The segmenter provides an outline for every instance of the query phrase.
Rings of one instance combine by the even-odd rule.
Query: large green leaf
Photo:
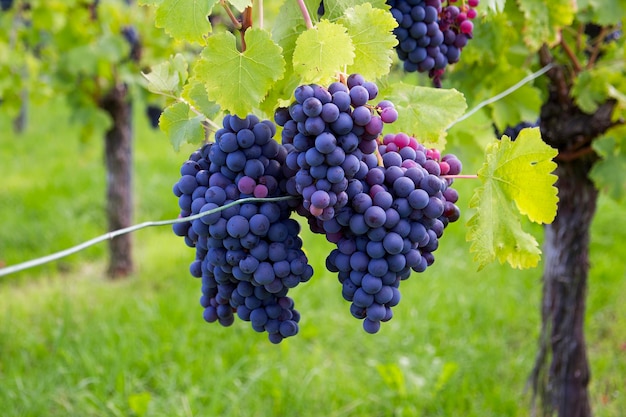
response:
[[[467,106],[463,94],[453,89],[440,89],[416,86],[401,83],[391,84],[391,90],[386,97],[394,103],[399,111],[399,119],[388,128],[394,131],[401,131],[413,136],[426,146],[443,149],[445,146],[446,129],[463,114]]]
[[[158,3],[156,13],[156,26],[164,29],[168,34],[177,39],[198,43],[205,43],[205,38],[212,30],[208,17],[218,0],[164,0]]]
[[[297,38],[293,58],[293,64],[294,72],[300,76],[305,83],[326,83],[335,77],[338,72],[344,72],[345,68],[354,62],[354,46],[345,26],[322,19],[315,27],[304,32]]]
[[[258,106],[274,83],[284,75],[285,63],[281,54],[281,48],[272,41],[268,32],[260,29],[247,29],[245,36],[246,48],[244,52],[240,52],[237,48],[235,36],[229,32],[220,33],[210,37],[194,69],[194,76],[204,83],[209,95],[209,99],[219,104],[222,109],[231,113],[244,116]]]
[[[346,10],[344,15],[338,22],[346,27],[355,48],[355,56],[354,63],[348,66],[347,73],[359,73],[367,79],[375,79],[388,73],[392,62],[392,57],[396,54],[393,48],[397,43],[397,39],[392,32],[397,25],[396,21],[388,11],[373,8],[371,4],[367,3]]]
[[[470,202],[470,208],[475,208],[476,212],[469,221],[467,237],[480,269],[497,258],[501,263],[507,262],[514,268],[526,268],[536,266],[540,258],[540,250],[534,237],[522,230],[520,219],[523,214],[536,223],[550,223],[556,215],[557,203],[557,190],[553,185],[556,181],[556,176],[551,173],[557,166],[552,160],[558,152],[543,142],[538,128],[522,129],[516,141],[511,141],[506,135],[488,147],[486,153],[486,162],[477,174],[483,185],[477,188]]]
[[[281,46],[283,50],[283,56],[287,64],[288,68],[291,68],[292,57],[297,38],[306,28],[305,22],[301,10],[296,1],[286,0],[284,4],[280,7],[279,12],[272,29],[272,39]],[[314,12],[320,0],[305,0],[305,4],[310,14]],[[316,15],[312,14],[312,18]]]

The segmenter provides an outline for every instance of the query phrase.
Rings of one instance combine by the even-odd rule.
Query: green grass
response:
[[[436,254],[437,261],[425,274],[417,274],[402,284],[403,301],[394,309],[394,318],[376,335],[367,335],[342,301],[337,278],[324,269],[324,259],[331,246],[318,236],[304,233],[305,246],[315,271],[314,279],[291,292],[302,315],[300,334],[276,346],[239,320],[230,329],[202,321],[199,281],[189,276],[187,268],[194,255],[167,227],[146,229],[134,233],[138,274],[130,279],[112,282],[104,278],[106,244],[102,244],[65,260],[0,279],[0,408],[3,416],[296,416],[300,417],[389,416],[527,416],[530,396],[524,390],[535,356],[539,326],[540,270],[519,271],[494,264],[477,273],[464,238],[467,209],[459,223],[449,226]],[[42,110],[41,119],[24,137],[1,136],[0,259],[12,264],[74,245],[104,232],[103,208],[104,182],[100,142],[78,143],[75,129],[65,126],[62,109],[50,114]],[[593,227],[592,264],[588,298],[587,337],[592,367],[592,400],[597,417],[619,417],[626,408],[625,390],[626,296],[625,231],[614,226],[624,218],[625,206],[602,199]],[[170,192],[179,167],[191,148],[176,155],[161,134],[149,130],[142,118],[137,121],[136,174],[136,222],[174,218],[177,214],[176,200]],[[461,208],[465,208],[474,184],[460,182]]]

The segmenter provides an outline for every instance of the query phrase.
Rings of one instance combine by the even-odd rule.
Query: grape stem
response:
[[[228,4],[226,0],[220,0],[220,3],[225,10],[231,21],[237,30],[241,30],[242,26],[242,24],[239,20],[233,13]]]
[[[582,67],[578,59],[572,50],[569,45],[565,40],[562,34],[561,35],[561,39],[560,44],[566,54],[572,63],[573,64],[575,73],[579,73],[582,69]]]
[[[263,0],[257,0],[257,4],[258,20],[258,27],[261,29],[265,28],[264,27],[264,9]]]
[[[148,227],[168,225],[187,222],[222,211],[239,204],[259,202],[275,202],[295,199],[298,197],[288,196],[283,197],[263,198],[245,198],[236,200],[221,207],[194,215],[171,220],[155,221],[151,221],[142,223],[125,228],[116,230],[97,237],[65,250],[54,253],[50,255],[2,268],[0,268],[0,277],[14,273],[60,259],[83,250],[89,247],[106,240],[110,240],[118,236]]]
[[[609,30],[609,28],[605,26],[606,27],[602,27],[601,31],[594,41],[593,48],[592,52],[587,64],[586,68],[591,69],[595,63],[600,53],[602,42]]]
[[[478,179],[478,175],[474,175],[468,174],[466,175],[441,175],[441,178],[448,179]]]
[[[304,0],[297,0],[298,6],[299,4],[300,9],[305,21],[306,27],[308,29],[312,29],[313,27],[312,21]]]

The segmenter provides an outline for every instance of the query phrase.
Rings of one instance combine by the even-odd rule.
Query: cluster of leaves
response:
[[[179,55],[154,67],[144,75],[152,92],[168,97],[169,104],[160,117],[160,126],[177,150],[184,142],[199,143],[208,139],[219,124],[212,122],[226,113],[242,115],[253,113],[265,118],[271,118],[276,107],[287,105],[297,85],[309,83],[327,84],[338,79],[338,74],[357,72],[381,85],[380,96],[393,101],[401,116],[392,126],[394,130],[407,132],[429,147],[444,149],[448,129],[467,109],[465,98],[458,90],[423,87],[403,82],[389,82],[389,75],[394,63],[396,40],[392,32],[397,24],[384,1],[328,0],[323,2],[323,16],[317,16],[320,0],[288,1],[257,14],[274,23],[270,30],[264,29],[265,21],[250,22],[252,2],[243,0],[227,2],[212,1],[199,3],[192,0],[144,0],[139,2],[156,10],[156,24],[172,37],[199,46],[198,55],[190,61]],[[470,205],[479,209],[470,222],[468,236],[480,267],[496,259],[509,262],[514,267],[529,267],[537,264],[540,252],[533,237],[522,231],[520,216],[525,215],[535,222],[550,222],[556,213],[556,189],[552,186],[556,179],[552,174],[554,151],[543,143],[537,129],[517,142],[495,142],[487,151],[487,158],[478,176],[483,181]],[[229,30],[215,30],[211,23],[217,16],[230,16]],[[539,180],[534,188],[529,188],[528,175]]]
[[[73,112],[74,119],[80,123],[84,136],[89,137],[91,132],[100,131],[109,125],[109,118],[98,107],[99,101],[114,86],[120,83],[130,86],[144,84],[139,69],[148,67],[160,61],[176,50],[174,45],[160,35],[160,31],[154,25],[154,15],[151,10],[120,0],[87,1],[83,0],[17,0],[12,8],[0,14],[0,97],[4,113],[14,116],[18,113],[25,93],[32,102],[42,102],[56,96],[66,97]],[[131,41],[136,40],[140,42],[141,52]],[[134,90],[140,95],[147,91],[142,88]]]

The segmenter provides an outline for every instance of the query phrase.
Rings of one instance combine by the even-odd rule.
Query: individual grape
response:
[[[461,33],[467,34],[471,34],[473,30],[473,24],[471,21],[467,20],[463,20],[459,25],[459,29]]]
[[[396,121],[398,117],[398,113],[396,109],[392,107],[386,107],[388,108],[384,108],[381,112],[380,115],[382,122],[388,124],[392,123]]]

